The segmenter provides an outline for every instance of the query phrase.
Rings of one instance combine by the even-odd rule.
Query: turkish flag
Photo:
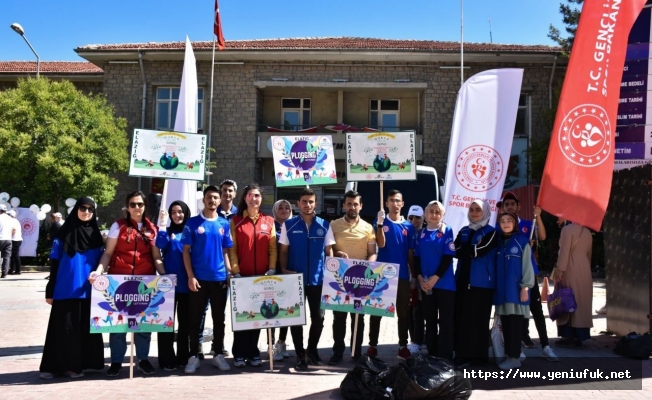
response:
[[[629,33],[633,24],[647,0],[585,0],[583,6],[560,98],[538,199],[538,205],[552,214],[598,231],[601,226],[609,199],[614,162],[614,139],[616,127],[618,102]]]
[[[215,0],[215,5],[214,28],[214,33],[217,37],[217,47],[220,51],[225,49],[225,40],[222,31],[222,27],[218,3],[218,0]]]

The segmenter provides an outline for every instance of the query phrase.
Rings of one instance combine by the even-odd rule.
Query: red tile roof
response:
[[[40,62],[40,73],[44,74],[53,73],[76,74],[102,74],[104,70],[89,62],[48,61]],[[0,73],[35,73],[37,70],[37,61],[0,61]]]
[[[460,50],[459,42],[449,42],[425,40],[412,40],[342,37],[327,37],[323,38],[297,38],[275,39],[240,40],[226,41],[226,50],[240,51],[253,50],[347,50],[404,51],[452,51],[456,52]],[[186,42],[167,42],[163,43],[149,42],[144,43],[109,44],[101,45],[88,45],[77,48],[76,52],[93,51],[118,51],[144,49],[142,50],[183,50]],[[464,43],[464,50],[470,52],[558,52],[562,49],[554,46],[538,45],[521,45],[478,43]],[[197,50],[212,49],[212,41],[192,42],[193,49]]]

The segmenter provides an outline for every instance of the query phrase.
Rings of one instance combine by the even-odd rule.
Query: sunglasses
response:
[[[408,220],[410,220],[410,221],[414,219],[421,219],[421,217],[417,216],[408,216]]]
[[[80,206],[79,209],[82,212],[88,212],[93,213],[95,210],[95,208],[91,206]]]
[[[132,208],[142,208],[146,205],[142,202],[136,203],[135,202],[131,202],[130,204],[129,202],[129,207]]]

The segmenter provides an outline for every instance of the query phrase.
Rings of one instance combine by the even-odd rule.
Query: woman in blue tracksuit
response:
[[[529,290],[534,284],[534,273],[531,260],[531,250],[527,237],[519,234],[518,225],[518,217],[512,213],[502,213],[498,221],[500,228],[500,238],[495,257],[496,261],[496,288],[493,298],[493,303],[496,308],[496,312],[501,318],[504,342],[507,359],[500,363],[499,367],[504,370],[521,367],[519,359],[521,349],[521,341],[524,317],[529,317],[530,310],[529,305]]]
[[[422,304],[427,327],[426,336],[426,344],[429,355],[453,361],[455,282],[452,261],[455,254],[453,230],[442,221],[445,214],[445,207],[438,201],[431,201],[425,209],[425,218],[428,225],[417,233],[415,255],[415,267],[422,292]]]
[[[489,325],[495,281],[495,259],[493,251],[498,242],[498,235],[494,228],[489,225],[491,214],[490,204],[478,198],[470,203],[468,215],[469,225],[462,228],[456,238],[454,244],[458,261],[457,268],[455,272],[456,286],[455,311],[455,361],[458,366],[471,362],[476,363],[485,363],[488,359]]]
[[[292,208],[290,203],[288,200],[280,199],[273,204],[272,213],[276,230],[277,242],[277,253],[280,253],[280,245],[279,241],[283,223],[292,217]],[[278,341],[274,344],[273,355],[275,361],[279,361],[285,358],[289,358],[289,354],[287,351],[286,342],[288,327],[281,327]],[[272,329],[272,342],[275,342],[275,335],[276,329]],[[281,271],[280,264],[280,258],[277,262],[276,271]]]
[[[159,218],[159,230],[155,244],[162,252],[167,274],[177,274],[177,283],[175,289],[175,305],[177,316],[178,331],[176,340],[177,348],[176,357],[174,349],[174,327],[171,332],[158,333],[158,356],[159,366],[167,371],[173,371],[178,366],[185,366],[189,357],[188,305],[189,290],[188,281],[188,276],[183,263],[183,246],[181,242],[183,235],[183,230],[187,221],[191,217],[188,205],[182,201],[175,201],[170,204],[168,211],[170,219],[170,226],[165,230],[167,220],[164,216],[165,211],[161,212],[163,218]]]

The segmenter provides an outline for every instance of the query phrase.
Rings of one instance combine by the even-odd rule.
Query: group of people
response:
[[[79,198],[65,224],[58,231],[51,250],[52,270],[46,291],[46,300],[52,307],[40,370],[43,380],[59,375],[81,377],[85,369],[104,369],[102,335],[90,333],[90,287],[100,274],[176,275],[175,306],[178,333],[158,333],[158,367],[171,371],[182,367],[187,374],[195,373],[204,358],[202,347],[205,315],[210,304],[213,325],[212,364],[223,371],[231,370],[224,345],[226,308],[230,278],[297,273],[304,275],[304,294],[310,314],[307,347],[304,347],[303,326],[289,327],[296,353],[296,370],[323,364],[317,348],[323,328],[324,312],[320,306],[326,256],[395,263],[400,265],[396,307],[398,330],[398,357],[406,359],[424,343],[430,355],[461,363],[486,361],[492,303],[503,320],[507,359],[500,368],[518,367],[521,341],[528,347],[526,324],[531,308],[546,359],[556,360],[545,335],[545,325],[536,320],[540,306],[530,241],[523,233],[532,228],[532,222],[521,221],[509,207],[499,214],[498,230],[488,224],[491,213],[488,203],[478,199],[471,203],[468,214],[469,224],[456,233],[444,223],[445,207],[440,201],[431,201],[424,210],[417,206],[411,207],[407,220],[400,215],[404,205],[403,196],[398,190],[388,191],[384,208],[371,225],[359,216],[364,203],[359,193],[349,190],[344,196],[344,216],[329,223],[315,214],[318,199],[313,190],[304,188],[296,204],[300,215],[293,216],[289,200],[277,200],[271,216],[261,212],[264,190],[256,183],[244,187],[237,208],[234,203],[238,190],[236,182],[227,179],[218,186],[208,185],[203,192],[203,210],[194,217],[185,202],[175,201],[159,215],[158,226],[147,218],[147,197],[138,190],[126,196],[127,217],[112,223],[105,244],[97,225],[95,201],[86,197]],[[233,332],[233,367],[262,366],[258,345],[260,329]],[[338,365],[344,357],[347,313],[334,311],[333,333],[334,345],[328,365]],[[125,333],[110,333],[111,364],[106,375],[119,376],[127,347]],[[148,375],[157,372],[148,359],[152,333],[135,333],[135,344],[139,370]],[[382,317],[371,316],[367,355],[376,356]],[[271,353],[276,360],[289,357],[286,344],[288,328],[281,328]],[[351,337],[350,346],[355,342],[354,360],[362,354],[364,318],[360,318],[356,337]],[[569,269],[559,265],[559,276],[569,276]],[[569,331],[577,327],[572,320],[568,322]],[[453,257],[458,259],[457,270],[453,271]]]
[[[17,218],[16,210],[9,210],[5,204],[0,204],[0,255],[2,259],[0,278],[4,278],[8,275],[21,274],[21,263],[19,254],[21,245],[23,240],[22,235],[22,228],[21,224]]]

